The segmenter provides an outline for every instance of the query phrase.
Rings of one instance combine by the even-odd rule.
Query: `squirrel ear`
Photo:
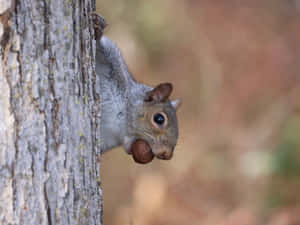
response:
[[[166,101],[169,97],[172,91],[173,87],[171,83],[163,83],[158,85],[154,88],[154,89],[148,92],[146,96],[145,101],[149,101],[162,102]]]
[[[176,109],[174,110],[179,110],[177,109],[181,106],[181,102],[182,103],[180,99],[176,99],[172,101],[171,102],[172,106]]]

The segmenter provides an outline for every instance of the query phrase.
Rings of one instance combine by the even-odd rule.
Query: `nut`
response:
[[[131,146],[131,150],[133,158],[137,163],[144,164],[148,163],[152,161],[154,157],[154,153],[153,155],[150,145],[145,141],[140,139],[137,139]]]

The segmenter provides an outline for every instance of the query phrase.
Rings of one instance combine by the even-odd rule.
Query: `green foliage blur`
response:
[[[286,121],[279,137],[279,141],[272,156],[272,172],[271,174],[272,178],[270,182],[270,189],[267,203],[270,208],[278,208],[287,206],[300,205],[300,197],[297,190],[300,190],[300,131],[300,119],[299,115],[297,116],[293,116]]]
[[[279,140],[278,146],[277,146],[273,156],[274,160],[273,161],[273,165],[274,169],[273,174],[281,178],[294,179],[298,179],[300,176],[300,160],[299,162],[300,156],[300,120],[299,116],[295,118],[290,118],[286,123],[284,128],[282,129],[282,133]]]
[[[155,160],[148,165],[137,165],[121,148],[104,154],[102,158],[102,175],[104,199],[104,225],[177,225],[182,224],[203,225],[207,224],[242,225],[295,225],[300,223],[300,84],[299,80],[300,62],[300,5],[298,1],[267,0],[223,1],[201,0],[166,1],[118,0],[107,1],[97,0],[97,11],[104,16],[109,25],[104,33],[118,44],[131,72],[138,81],[152,85],[167,81],[173,83],[174,91],[171,97],[181,99],[183,104],[178,113],[180,136],[172,161]]]

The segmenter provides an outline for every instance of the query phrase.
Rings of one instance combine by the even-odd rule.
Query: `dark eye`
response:
[[[160,113],[156,113],[153,118],[153,119],[156,124],[161,126],[162,125],[165,123],[165,119],[164,115],[163,115]]]

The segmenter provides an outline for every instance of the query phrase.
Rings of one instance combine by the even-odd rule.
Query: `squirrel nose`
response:
[[[170,160],[172,158],[173,154],[173,152],[174,148],[172,146],[164,145],[158,144],[160,145],[154,145],[153,144],[152,151],[157,158],[159,159],[166,160]]]
[[[173,155],[173,151],[164,151],[166,152],[159,153],[157,156],[157,158],[164,160],[170,160],[171,159]]]

